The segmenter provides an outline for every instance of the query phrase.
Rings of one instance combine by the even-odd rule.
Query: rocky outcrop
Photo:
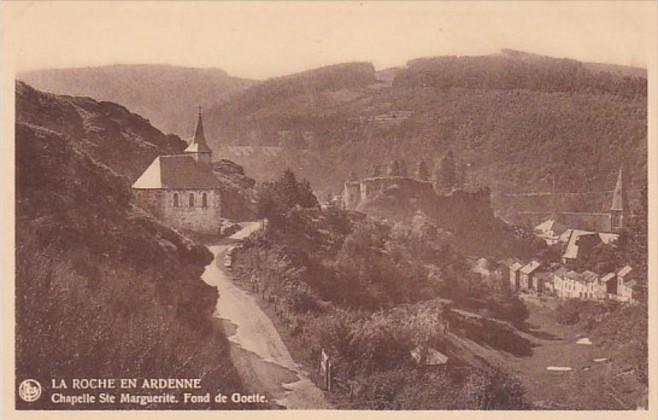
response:
[[[60,134],[68,141],[95,160],[108,166],[118,174],[126,176],[126,183],[133,182],[157,155],[179,153],[187,144],[175,135],[165,135],[151,125],[149,121],[120,105],[109,102],[100,102],[90,98],[55,95],[39,91],[24,83],[16,82],[16,122],[39,126]]]
[[[19,121],[16,125],[16,366],[17,381],[27,377],[46,383],[53,377],[68,379],[75,377],[132,377],[137,378],[200,377],[209,390],[226,386],[243,389],[228,356],[228,343],[222,329],[212,319],[219,292],[199,278],[205,266],[212,261],[212,255],[206,248],[183,237],[134,206],[126,178],[95,159],[86,150],[93,149],[93,137],[87,138],[84,124],[76,125],[76,115],[81,118],[76,103],[35,93],[22,86],[22,95],[32,95],[39,103],[29,105],[48,108],[42,111],[18,109]],[[95,103],[99,112],[122,113],[120,106]],[[54,408],[47,397],[28,408]],[[49,125],[57,125],[64,134],[39,125],[50,116]],[[167,405],[156,404],[148,408],[167,408]],[[117,133],[125,133],[126,127],[117,127]],[[26,105],[22,97],[18,107]]]
[[[222,184],[222,216],[229,219],[240,221],[253,220],[256,216],[256,211],[255,180],[246,176],[243,168],[230,160],[223,159],[212,163],[213,171]]]

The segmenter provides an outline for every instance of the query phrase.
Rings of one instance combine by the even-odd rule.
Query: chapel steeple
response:
[[[192,154],[197,162],[202,162],[207,164],[211,164],[211,159],[212,151],[206,141],[203,125],[201,107],[199,106],[198,118],[193,138],[183,153]]]
[[[621,167],[619,170],[616,184],[612,199],[612,204],[610,209],[611,225],[612,231],[618,233],[624,229],[627,215],[626,198],[626,192],[623,183],[623,170]]]

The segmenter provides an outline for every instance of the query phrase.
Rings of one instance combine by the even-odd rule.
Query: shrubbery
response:
[[[450,246],[431,224],[418,220],[410,227],[403,225],[394,226],[335,209],[324,210],[293,208],[279,214],[277,225],[244,241],[235,258],[233,273],[247,285],[252,278],[258,279],[262,287],[261,293],[274,299],[277,311],[308,358],[315,362],[323,349],[331,357],[337,379],[337,392],[346,393],[351,382],[353,393],[349,407],[378,409],[519,408],[524,407],[523,389],[518,381],[493,369],[471,366],[453,346],[448,335],[446,302],[436,297],[452,298],[457,306],[469,305],[479,310],[485,308],[496,316],[516,322],[525,319],[527,312],[523,303],[499,287],[481,282],[477,276],[469,276],[465,258]],[[410,354],[416,348],[437,350],[449,356],[448,366],[419,367]],[[483,339],[491,341],[491,337],[485,334]]]

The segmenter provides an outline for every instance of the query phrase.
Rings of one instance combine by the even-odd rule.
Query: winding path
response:
[[[266,395],[271,401],[284,408],[293,409],[316,409],[331,408],[322,391],[313,384],[308,375],[292,358],[271,320],[259,307],[254,296],[245,290],[235,285],[220,266],[225,252],[232,242],[228,240],[226,244],[210,246],[210,250],[216,258],[207,266],[202,276],[205,282],[218,288],[220,297],[218,301],[215,315],[224,322],[227,335],[231,344],[231,358],[248,390]],[[259,222],[244,224],[243,229],[232,236],[233,240],[244,238],[259,228]]]

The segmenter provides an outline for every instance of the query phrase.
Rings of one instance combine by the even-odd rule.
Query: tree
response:
[[[371,166],[370,175],[372,177],[377,177],[381,176],[381,166],[378,164],[376,163]]]
[[[455,187],[460,188],[464,188],[466,185],[468,176],[467,172],[468,168],[468,164],[460,159],[455,162]]]
[[[428,181],[430,177],[429,170],[426,163],[424,159],[421,159],[418,161],[416,175],[417,179],[425,181]]]
[[[435,171],[435,177],[434,181],[436,192],[450,192],[456,184],[456,170],[455,159],[453,154],[450,150],[442,159]]]
[[[388,171],[387,175],[390,176],[400,176],[401,172],[401,168],[400,163],[397,159],[393,159],[390,163],[389,168],[388,166]]]
[[[309,208],[318,206],[318,202],[313,192],[310,184],[307,180],[297,181],[296,177],[290,169],[286,169],[280,177],[273,182],[267,182],[262,184],[258,191],[258,198],[257,207],[259,217],[271,219],[269,220],[276,224],[290,209],[298,205],[304,208]]]
[[[399,176],[407,177],[408,175],[408,170],[406,162],[404,159],[400,159],[399,162]]]

